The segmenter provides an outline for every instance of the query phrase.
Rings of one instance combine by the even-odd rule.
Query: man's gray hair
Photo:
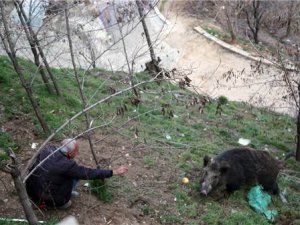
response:
[[[64,153],[65,153],[73,151],[76,147],[76,140],[74,140],[70,138],[66,139],[64,139],[61,143],[63,147],[59,150]]]

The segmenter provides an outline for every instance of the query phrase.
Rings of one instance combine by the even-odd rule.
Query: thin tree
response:
[[[221,24],[225,26],[230,34],[231,39],[230,42],[234,44],[235,42],[236,44],[237,34],[238,20],[244,7],[244,2],[242,1],[219,1],[215,3],[219,5],[220,5],[220,13],[218,13],[216,17],[218,17]]]
[[[29,21],[25,22],[22,14],[21,13],[20,6],[22,9],[22,5],[18,5],[16,1],[14,1],[14,4],[18,14],[20,20],[25,32],[27,38],[30,46],[30,48],[34,57],[34,62],[36,65],[44,83],[47,89],[50,94],[54,94],[54,91],[49,81],[49,79],[42,66],[40,62],[38,53],[36,47],[32,38],[30,35],[28,28],[29,25],[30,27],[30,23]]]
[[[40,63],[39,58],[41,57],[46,69],[48,73],[55,90],[56,95],[61,95],[57,82],[55,78],[55,77],[51,71],[49,64],[46,58],[43,50],[40,45],[37,35],[33,30],[29,19],[28,19],[26,14],[23,8],[23,1],[21,2],[18,0],[14,0],[14,4],[18,14],[21,23],[24,29],[27,38],[31,48],[34,58],[35,63],[38,68],[40,73],[47,88],[49,92],[50,93],[54,93],[53,89],[50,85],[48,77],[45,72],[42,64]]]
[[[21,173],[19,169],[19,164],[17,160],[17,158],[14,152],[10,149],[5,153],[10,157],[12,163],[10,164],[5,161],[0,161],[0,170],[6,173],[10,174],[13,180],[15,188],[19,198],[21,204],[23,208],[24,212],[29,224],[32,225],[37,225],[39,224],[36,216],[33,209],[24,184],[21,178]]]
[[[142,4],[140,0],[136,0],[136,3],[138,7],[138,11],[139,13],[140,19],[142,23],[143,28],[147,42],[149,49],[151,59],[153,63],[157,62],[154,51],[153,46],[149,32],[145,20],[144,10]]]
[[[286,28],[286,32],[285,36],[288,37],[291,33],[292,29],[292,25],[294,18],[294,17],[296,13],[295,11],[296,7],[295,8],[296,4],[296,1],[292,0],[290,1],[289,2],[288,6],[287,23]]]
[[[122,30],[122,27],[118,21],[117,24],[118,28],[121,38],[122,44],[125,57],[127,67],[129,76],[130,84],[132,86],[134,86],[133,71],[133,66],[130,65],[130,62],[125,42],[125,37]],[[133,88],[133,92],[137,98],[139,95],[137,89]],[[116,18],[116,12],[115,3],[114,5],[114,10],[115,16]]]
[[[15,46],[12,40],[11,36],[11,32],[8,25],[5,13],[3,1],[0,1],[0,6],[2,23],[4,28],[3,33],[0,32],[0,37],[2,41],[5,50],[10,59],[23,87],[24,87],[30,102],[34,110],[36,116],[42,128],[45,133],[50,133],[50,130],[47,123],[46,122],[43,117],[39,106],[33,94],[32,88],[26,79],[18,62],[16,54]]]
[[[74,73],[77,84],[79,91],[82,103],[82,110],[83,110],[88,106],[82,89],[81,86],[81,82],[80,82],[78,73],[75,61],[75,59],[73,50],[73,46],[71,36],[69,21],[68,5],[67,5],[64,12],[65,13],[65,17],[67,33],[71,58]],[[95,162],[96,166],[98,166],[98,162],[94,149],[93,143],[89,132],[87,135],[87,136],[89,144],[93,158]],[[86,129],[88,129],[90,128],[91,120],[90,120],[88,112],[86,112],[84,113],[85,117]]]
[[[253,35],[253,36],[254,41],[257,45],[259,42],[258,34],[262,23],[262,19],[265,11],[264,10],[262,7],[261,1],[259,0],[252,0],[251,3],[252,3],[250,7],[246,7],[245,10],[246,17],[248,26],[250,29]]]
[[[289,71],[284,64],[281,55],[279,55],[279,57],[281,65],[281,69],[283,73],[282,79],[285,84],[285,88],[286,88],[289,94],[288,97],[291,98],[294,103],[295,107],[296,115],[296,128],[297,126],[296,133],[296,150],[293,154],[298,162],[300,162],[300,82],[299,75],[300,73],[298,69],[296,69],[293,71]]]

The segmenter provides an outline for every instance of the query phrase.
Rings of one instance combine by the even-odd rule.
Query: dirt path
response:
[[[172,27],[172,30],[166,41],[170,46],[179,50],[180,54],[180,58],[176,66],[181,70],[191,73],[189,76],[199,91],[206,93],[213,97],[223,95],[234,101],[242,101],[249,102],[256,106],[268,107],[278,112],[286,112],[290,111],[290,104],[281,98],[287,93],[283,90],[278,88],[272,87],[268,84],[273,74],[277,72],[274,68],[268,68],[265,66],[260,69],[264,70],[263,74],[254,74],[251,66],[254,62],[241,56],[235,54],[223,48],[194,31],[193,28],[200,25],[201,27],[201,21],[190,17],[182,12],[182,1],[169,1],[165,7],[164,14]],[[232,71],[231,75],[231,79],[226,80],[223,75],[229,71]]]

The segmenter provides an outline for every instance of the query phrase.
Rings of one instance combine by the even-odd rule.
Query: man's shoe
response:
[[[78,198],[80,195],[80,193],[76,191],[72,191],[71,196],[73,198]]]
[[[59,209],[67,209],[72,205],[72,201],[70,199],[68,202],[61,206],[47,206],[44,208],[52,210]]]
[[[59,209],[67,209],[72,205],[72,201],[70,200],[62,206],[56,208]]]

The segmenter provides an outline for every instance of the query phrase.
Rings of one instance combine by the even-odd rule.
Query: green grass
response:
[[[155,166],[156,162],[155,159],[154,159],[150,156],[149,155],[145,155],[144,158],[144,164],[149,167]]]
[[[263,53],[274,54],[275,54],[276,50],[275,48],[271,46],[267,46],[266,44],[257,43],[259,44],[254,43],[254,40],[250,40],[249,38],[238,36],[236,39],[237,44],[245,51],[253,51],[254,49],[259,51]],[[230,36],[229,32],[217,29],[212,27],[206,26],[202,27],[205,31],[221,40],[227,42],[231,40],[231,36]]]
[[[101,125],[112,122],[98,131],[103,135],[116,135],[116,129],[121,128],[118,133],[122,137],[129,138],[137,144],[143,144],[152,150],[142,155],[142,165],[148,169],[159,167],[160,158],[164,158],[170,172],[186,176],[190,178],[190,183],[184,187],[177,181],[171,180],[167,183],[170,192],[176,200],[168,205],[164,204],[156,205],[145,205],[139,208],[142,215],[152,217],[162,224],[238,224],[241,220],[248,224],[267,224],[266,219],[252,210],[247,202],[244,191],[238,191],[228,198],[218,201],[211,197],[203,198],[198,195],[199,186],[197,177],[190,177],[194,169],[202,168],[202,159],[204,155],[214,156],[226,149],[238,146],[238,139],[242,137],[251,140],[251,147],[258,149],[266,149],[282,160],[283,154],[295,149],[295,120],[290,117],[251,107],[244,103],[228,101],[225,96],[212,101],[204,108],[203,113],[199,112],[199,105],[187,104],[200,96],[186,90],[180,89],[178,85],[165,82],[158,83],[152,82],[138,87],[140,104],[132,106],[131,101],[135,97],[131,91],[125,92],[97,106],[89,112],[94,126]],[[82,108],[77,86],[71,70],[65,69],[52,69],[63,92],[63,97],[52,96],[47,93],[38,76],[32,82],[34,93],[40,105],[43,114],[52,131],[57,129],[60,125],[80,111]],[[1,105],[5,106],[4,114],[0,120],[1,126],[17,117],[30,119],[33,124],[36,136],[44,137],[23,89],[7,58],[0,56],[0,94],[2,98]],[[79,70],[80,77],[84,79],[84,92],[89,104],[93,104],[114,92],[120,90],[128,86],[123,82],[125,74],[115,73],[99,70],[103,76],[94,77]],[[299,207],[300,198],[297,183],[281,174],[279,184],[282,190],[286,189],[286,195],[290,203],[284,206],[276,197],[272,197],[273,201],[272,206],[279,211],[279,221],[283,222],[291,219],[295,220],[300,218]],[[108,203],[114,200],[114,195],[107,186],[113,186],[114,181],[110,179],[108,183],[91,182],[92,189],[95,194]],[[71,136],[78,134],[85,130],[84,116],[82,115],[62,130],[56,137]],[[19,140],[14,138],[14,134],[8,131],[1,131],[0,140],[0,149],[9,148],[18,149]],[[131,182],[123,183],[128,202],[134,202],[140,194]],[[297,171],[292,176],[299,177],[300,166],[294,159],[290,159],[285,162],[285,168],[291,171]],[[35,68],[33,64],[22,59],[22,66],[28,80],[32,78]],[[147,73],[139,73],[134,76],[135,82],[150,80]],[[216,113],[221,104],[222,109],[221,113]]]
[[[224,40],[224,41],[229,39],[230,37],[229,33],[223,32],[211,27],[206,27],[208,26],[204,27],[204,30],[208,33],[222,40]]]
[[[89,182],[90,188],[93,194],[99,198],[99,200],[100,200],[107,203],[112,202],[113,198],[113,194],[112,193],[107,185],[106,181],[104,180],[97,179],[95,180],[90,180]]]

